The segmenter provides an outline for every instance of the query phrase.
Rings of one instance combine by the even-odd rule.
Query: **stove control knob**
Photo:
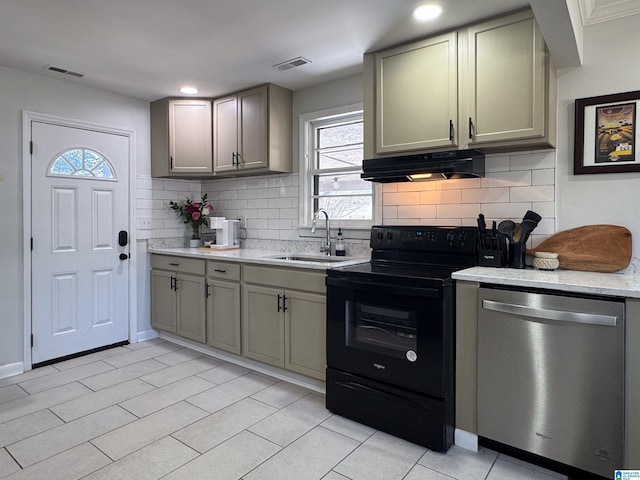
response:
[[[377,238],[380,240],[381,240],[385,237],[384,236],[383,232],[378,232],[377,234]]]
[[[387,240],[392,240],[393,238],[393,233],[388,231],[386,236]]]
[[[465,232],[461,232],[459,236],[459,240],[461,244],[462,245],[464,245],[466,243],[467,239],[467,235]]]
[[[453,232],[448,232],[446,237],[447,241],[451,244],[453,244],[454,240],[455,240],[455,236]]]

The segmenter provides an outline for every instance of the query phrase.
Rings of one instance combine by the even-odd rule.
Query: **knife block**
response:
[[[505,250],[487,249],[478,249],[478,265],[481,266],[495,267],[502,268],[507,266],[507,256]]]

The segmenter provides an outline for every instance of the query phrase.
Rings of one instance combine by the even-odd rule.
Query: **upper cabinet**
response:
[[[364,58],[365,144],[365,157],[383,156],[399,152],[446,150],[457,148],[475,148],[490,151],[554,146],[555,140],[555,75],[549,64],[548,53],[531,11],[522,11],[443,35],[378,52],[366,54]]]
[[[211,176],[213,172],[212,151],[212,122],[211,101],[204,99],[163,99],[151,103],[150,111],[151,117],[151,164],[153,177],[178,177],[189,178],[201,176]]]
[[[376,96],[376,152],[380,153],[456,146],[456,130],[458,101],[457,96],[457,32],[448,34],[376,53],[375,58],[375,75],[377,83]]]
[[[555,117],[556,109],[549,104],[550,96],[555,106],[555,77],[549,66],[548,54],[544,42],[531,12],[527,11],[469,27],[467,31],[468,62],[465,69],[466,74],[463,79],[464,109],[466,113],[461,119],[461,125],[466,119],[468,146],[475,147],[503,144],[510,146],[552,146],[555,142]]]
[[[213,105],[213,116],[214,170],[216,175],[254,175],[264,173],[283,173],[292,171],[292,91],[273,84],[268,84],[214,100]]]

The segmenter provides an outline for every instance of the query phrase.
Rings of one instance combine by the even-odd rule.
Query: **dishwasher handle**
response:
[[[496,301],[486,299],[482,301],[482,308],[486,310],[535,318],[545,320],[549,320],[561,322],[575,323],[615,327],[619,316],[566,311],[550,309],[546,309]]]

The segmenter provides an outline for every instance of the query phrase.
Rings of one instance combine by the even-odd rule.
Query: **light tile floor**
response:
[[[21,375],[0,380],[0,478],[4,480],[146,479],[285,480],[323,479],[328,480],[551,480],[565,477],[486,449],[476,454],[454,446],[445,454],[440,454],[335,415],[325,409],[323,396],[305,389],[161,340],[152,340],[89,355],[31,371]]]

